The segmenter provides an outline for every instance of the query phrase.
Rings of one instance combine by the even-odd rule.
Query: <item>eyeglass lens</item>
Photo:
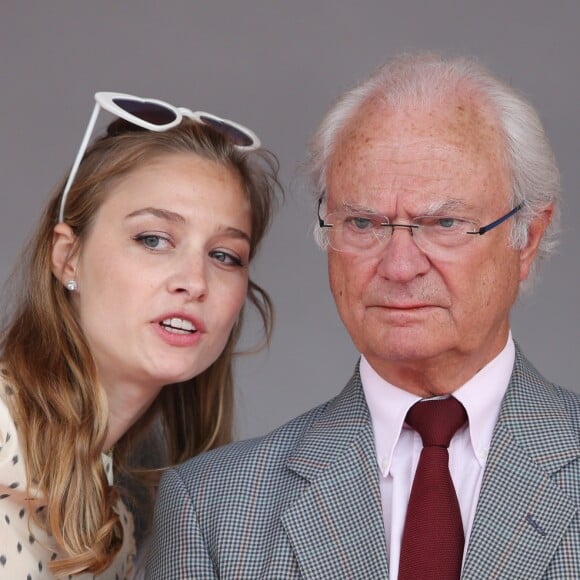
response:
[[[212,117],[201,115],[200,118],[203,123],[211,127],[226,137],[235,145],[247,147],[253,145],[253,139],[247,134],[236,127]]]
[[[173,122],[176,118],[176,113],[172,110],[160,104],[148,102],[144,102],[130,99],[117,98],[112,100],[116,105],[132,115],[153,125],[162,126]],[[212,128],[225,137],[235,145],[246,147],[254,145],[254,139],[242,130],[233,125],[211,116],[201,115],[199,118],[202,123]]]
[[[112,100],[115,104],[127,112],[136,117],[153,125],[157,125],[161,126],[173,122],[176,118],[175,112],[161,105],[148,102],[142,102],[134,100],[117,98]]]

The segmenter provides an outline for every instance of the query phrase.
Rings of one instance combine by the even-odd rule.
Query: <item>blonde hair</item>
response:
[[[62,189],[62,184],[54,193],[25,252],[16,307],[2,337],[3,358],[14,390],[11,405],[24,447],[25,465],[29,484],[45,496],[47,503],[42,522],[34,513],[35,522],[51,533],[68,557],[49,563],[50,570],[58,575],[103,571],[111,564],[122,543],[123,529],[114,508],[120,491],[108,485],[101,456],[107,431],[108,414],[106,397],[97,377],[97,369],[67,292],[51,271],[52,238]],[[211,129],[187,120],[177,127],[163,133],[135,130],[125,122],[117,121],[109,127],[109,134],[96,141],[86,154],[69,194],[63,219],[74,231],[81,247],[97,211],[107,194],[111,181],[158,155],[188,152],[217,163],[239,176],[252,210],[251,253],[253,257],[269,225],[275,201],[277,165],[275,157],[266,151],[242,153]],[[164,388],[150,409],[118,442],[115,451],[115,469],[125,469],[135,442],[160,422],[163,428],[166,459],[171,465],[231,440],[233,387],[232,358],[241,330],[242,312],[221,355],[206,371],[186,382]],[[250,280],[247,299],[256,307],[264,325],[266,343],[270,340],[273,318],[272,304],[266,292]],[[59,451],[58,461],[53,460],[56,447]],[[153,480],[160,471],[153,470]]]

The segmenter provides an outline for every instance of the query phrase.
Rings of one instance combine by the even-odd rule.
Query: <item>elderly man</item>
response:
[[[362,356],[349,383],[337,397],[262,438],[231,445],[196,459],[165,475],[160,488],[149,570],[149,578],[397,578],[401,579],[580,578],[580,397],[546,381],[524,357],[511,337],[509,315],[521,285],[530,278],[536,258],[549,250],[559,194],[558,171],[538,117],[527,102],[472,61],[420,55],[391,60],[363,84],[346,94],[328,113],[312,143],[312,171],[318,192],[319,240],[327,249],[330,285],[341,319]]]

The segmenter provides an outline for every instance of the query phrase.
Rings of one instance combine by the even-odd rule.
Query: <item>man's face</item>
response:
[[[509,330],[509,313],[517,295],[519,282],[526,277],[546,221],[533,225],[529,246],[521,251],[509,245],[510,220],[482,236],[470,236],[466,243],[443,255],[431,255],[418,249],[408,228],[396,228],[380,251],[355,253],[328,251],[330,285],[340,316],[357,348],[379,374],[397,386],[421,394],[452,391],[472,376],[504,348]],[[369,103],[343,130],[329,166],[328,179],[328,212],[351,208],[371,210],[386,216],[394,223],[407,223],[415,217],[432,213],[434,207],[444,204],[449,215],[471,219],[484,226],[509,211],[510,177],[502,158],[501,140],[498,130],[468,97],[451,97],[443,104],[427,109],[410,108],[395,111],[379,103]],[[439,384],[438,375],[445,376],[446,384]]]

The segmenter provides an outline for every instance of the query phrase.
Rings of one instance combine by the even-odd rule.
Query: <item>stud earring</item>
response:
[[[76,281],[71,279],[66,283],[66,287],[68,291],[73,292],[78,290],[78,285]]]

